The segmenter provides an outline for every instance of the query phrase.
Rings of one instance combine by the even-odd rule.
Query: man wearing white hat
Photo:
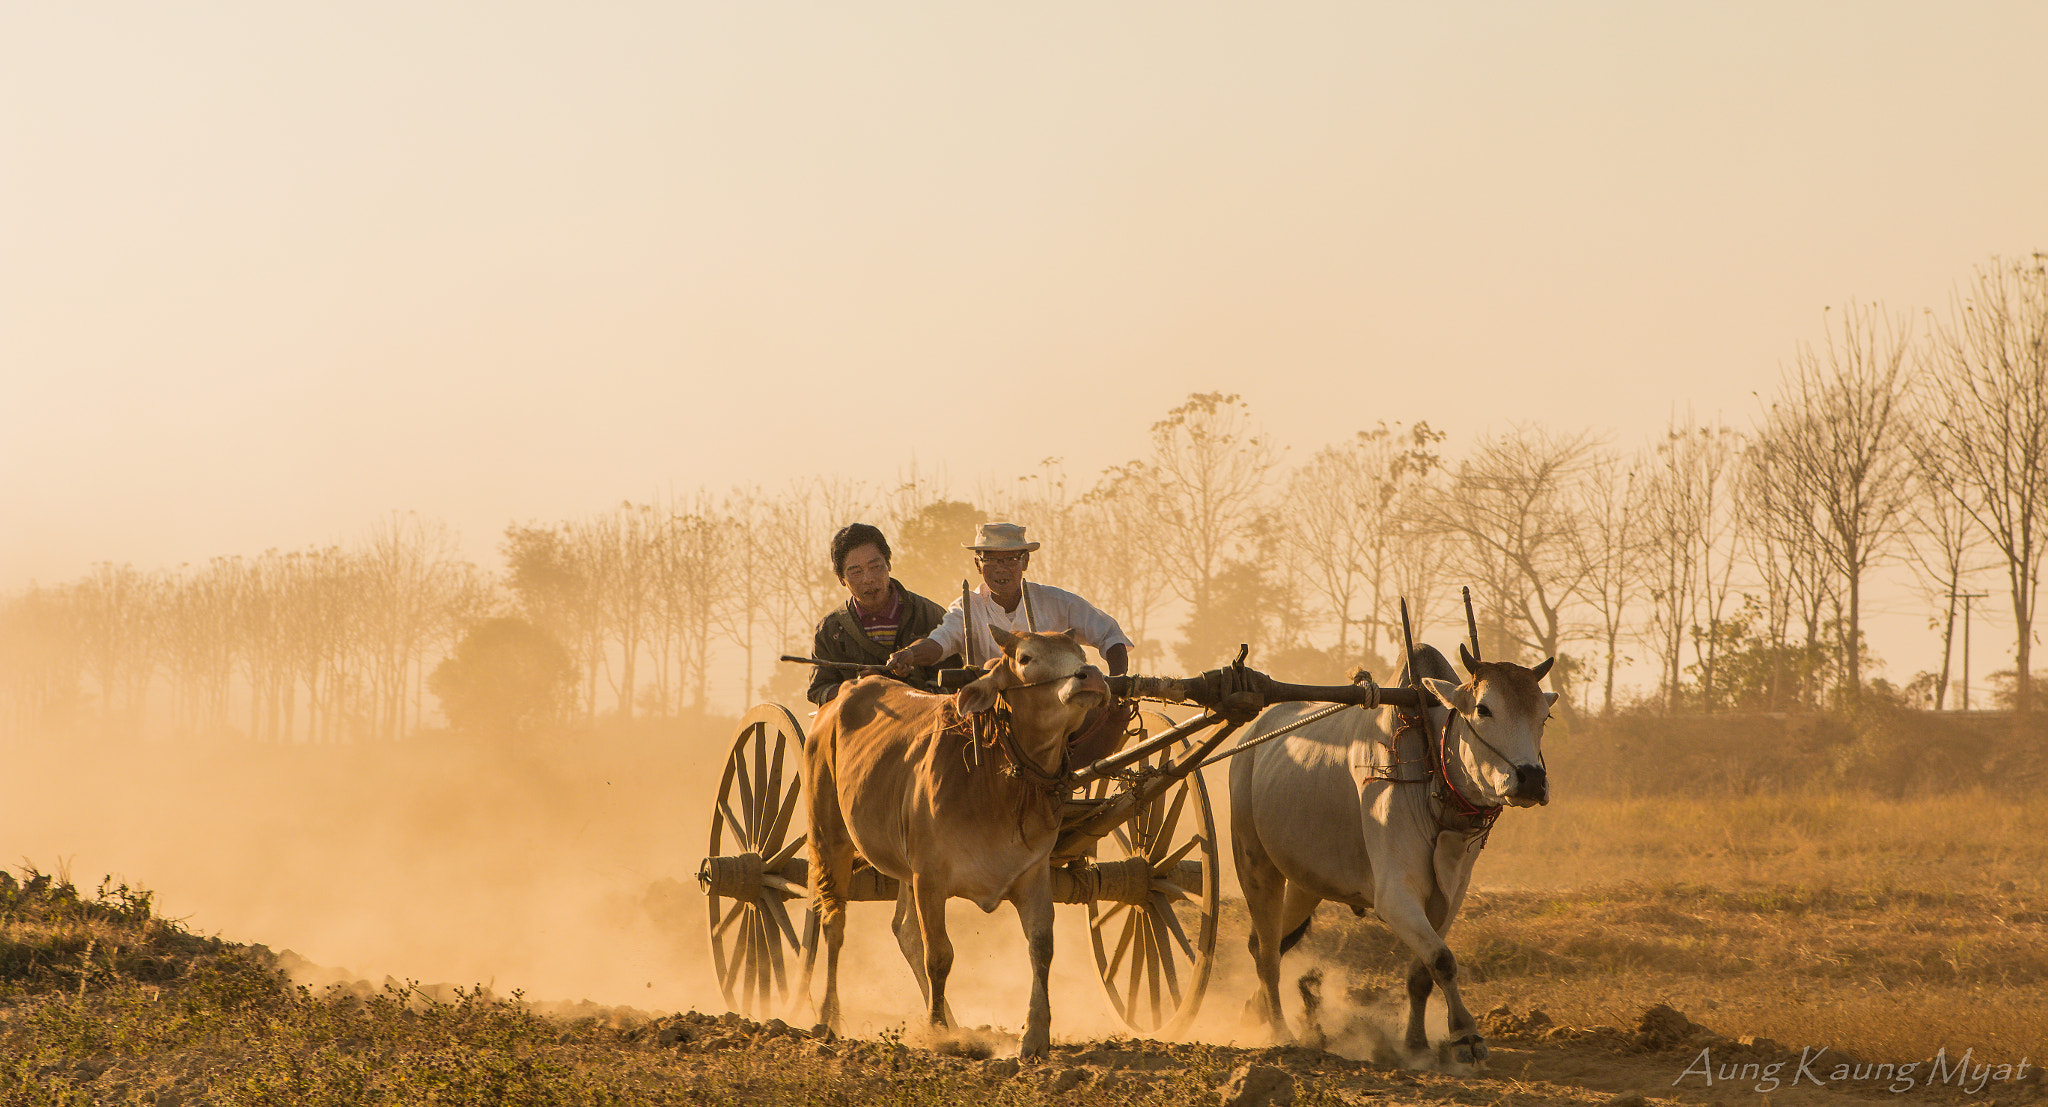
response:
[[[981,523],[973,542],[964,545],[973,555],[983,585],[962,598],[971,601],[971,610],[956,598],[937,629],[889,656],[888,667],[898,672],[935,663],[950,654],[958,654],[972,668],[1000,654],[990,630],[998,626],[1011,633],[1069,630],[1078,642],[1100,652],[1111,676],[1125,673],[1132,643],[1114,619],[1078,595],[1062,589],[1023,580],[1031,555],[1041,543],[1026,540],[1024,526],[1003,522]]]

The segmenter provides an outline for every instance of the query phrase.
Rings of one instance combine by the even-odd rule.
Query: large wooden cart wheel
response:
[[[707,897],[712,963],[728,1009],[754,1018],[791,1010],[791,955],[808,957],[815,948],[815,912],[806,912],[806,938],[798,937],[787,901],[808,897],[808,888],[781,875],[783,868],[802,851],[806,841],[800,807],[803,731],[793,714],[776,704],[761,704],[742,719],[724,769],[711,819],[708,854],[698,877]]]
[[[1186,774],[1100,842],[1096,864],[1104,869],[1103,891],[1114,896],[1088,901],[1091,942],[1103,985],[1114,1012],[1130,1031],[1140,1036],[1170,1036],[1184,1031],[1196,1015],[1211,975],[1217,931],[1220,877],[1218,838],[1208,792],[1200,772]],[[1172,720],[1151,711],[1142,713],[1148,728],[1155,734],[1173,726]],[[1184,741],[1177,749],[1162,750],[1141,763],[1155,769],[1186,748]],[[1106,779],[1090,785],[1090,796],[1107,797],[1124,784]]]

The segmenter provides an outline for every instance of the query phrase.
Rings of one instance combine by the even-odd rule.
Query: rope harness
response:
[[[1513,764],[1485,739],[1456,710],[1432,742],[1425,709],[1412,714],[1396,709],[1398,724],[1391,738],[1386,742],[1390,764],[1375,767],[1368,779],[1397,784],[1431,784],[1433,814],[1439,830],[1464,834],[1475,848],[1482,848],[1502,810],[1502,805],[1483,805],[1472,802],[1458,787],[1451,770],[1448,750],[1451,728],[1464,721],[1471,738],[1506,763]],[[1420,730],[1427,750],[1433,744],[1433,756],[1401,761],[1397,752],[1402,734]],[[1403,765],[1424,765],[1424,775],[1413,777],[1395,775]]]
[[[980,749],[1001,750],[1009,762],[1005,769],[1012,775],[1028,780],[1051,796],[1061,792],[1069,774],[1066,744],[1062,742],[1059,763],[1050,769],[1040,765],[1018,745],[1007,698],[1011,692],[1080,678],[1085,665],[1067,674],[1016,684],[998,691],[996,704],[988,710],[964,716],[950,703],[938,717],[934,738],[949,734],[969,739],[964,755],[971,755],[978,764]]]

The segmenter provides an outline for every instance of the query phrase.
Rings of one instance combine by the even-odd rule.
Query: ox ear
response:
[[[962,687],[956,694],[956,708],[963,716],[979,714],[990,710],[995,706],[999,693],[1005,690],[1015,682],[1008,666],[996,666],[985,675]]]
[[[991,626],[990,631],[991,635],[997,645],[1007,653],[1011,650],[1021,637],[1002,628]]]
[[[1550,670],[1555,660],[1554,656],[1544,660],[1531,670],[1536,679],[1541,680]]]
[[[1559,694],[1555,692],[1545,692],[1543,695],[1545,699],[1546,707],[1553,707],[1559,698]]]
[[[1478,662],[1470,653],[1465,643],[1459,642],[1459,661],[1469,676],[1474,673]]]
[[[1449,681],[1437,678],[1426,677],[1421,679],[1424,688],[1434,695],[1445,706],[1454,711],[1461,711],[1461,686]]]

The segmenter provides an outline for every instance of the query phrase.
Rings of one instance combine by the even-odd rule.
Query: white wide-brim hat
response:
[[[1026,541],[1024,526],[1005,522],[981,523],[972,543],[963,544],[964,548],[979,552],[1028,552],[1037,550],[1041,544],[1034,541]]]

